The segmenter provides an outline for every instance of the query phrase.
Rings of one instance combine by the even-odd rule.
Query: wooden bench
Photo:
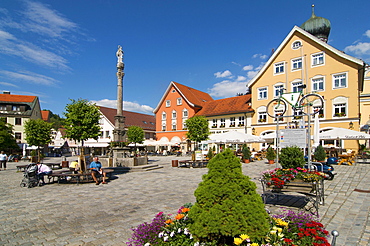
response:
[[[56,177],[58,184],[60,184],[60,182],[66,182],[76,181],[77,185],[81,182],[85,182],[94,181],[90,172],[84,173],[76,173],[76,174],[69,171],[52,171],[54,172],[48,175],[47,174],[48,181],[49,183],[54,182]],[[114,171],[113,169],[103,169],[103,170],[106,174],[106,175],[109,179],[111,178]],[[102,176],[103,175],[99,175],[99,180]]]
[[[312,202],[312,206],[307,209],[309,211],[313,214],[319,215],[319,205],[324,205],[324,180],[317,181],[311,182],[305,182],[301,180],[294,180],[286,184],[280,189],[273,186],[269,187],[267,183],[271,181],[268,180],[260,179],[262,185],[263,193],[262,195],[264,203],[266,204],[268,198],[274,199],[275,198],[279,199],[279,195],[286,193],[292,192],[297,193],[304,195],[308,202]]]

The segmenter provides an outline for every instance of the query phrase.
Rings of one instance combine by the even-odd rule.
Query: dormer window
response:
[[[177,98],[177,105],[182,105],[182,98]]]
[[[297,49],[301,47],[302,45],[301,41],[295,41],[294,43],[293,41],[292,48],[293,49]]]

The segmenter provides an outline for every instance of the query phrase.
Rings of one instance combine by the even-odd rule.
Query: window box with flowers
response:
[[[266,121],[266,119],[262,118],[257,121],[260,123],[265,123]]]
[[[320,118],[324,118],[324,114],[319,114],[318,117]]]
[[[235,124],[230,124],[229,127],[235,127]]]
[[[217,128],[219,126],[215,125],[212,125],[212,128]]]
[[[224,128],[225,126],[225,124],[224,123],[220,125],[220,128]]]
[[[335,112],[334,117],[344,117],[347,115],[343,112],[339,112],[341,113],[336,113]]]
[[[243,127],[244,125],[244,123],[240,123],[239,122],[238,127]]]
[[[294,116],[294,119],[302,119],[303,116]]]
[[[278,168],[271,170],[266,171],[262,173],[262,177],[260,180],[262,184],[263,190],[264,201],[266,204],[266,198],[272,195],[274,198],[274,193],[295,192],[303,194],[311,201],[313,206],[309,209],[314,209],[313,213],[318,213],[318,205],[323,202],[323,198],[324,196],[322,186],[323,188],[323,181],[326,174],[320,172],[312,171],[302,168],[298,167],[296,168],[292,168],[286,169]]]

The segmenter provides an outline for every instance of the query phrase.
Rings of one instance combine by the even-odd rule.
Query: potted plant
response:
[[[267,161],[268,159],[269,164],[273,164],[276,157],[276,153],[275,152],[271,147],[268,147],[266,155]]]
[[[249,148],[250,147],[245,147],[247,146],[243,147],[242,152],[244,163],[249,163],[250,161],[251,156],[251,152]]]
[[[317,147],[314,153],[314,159],[319,162],[324,162],[326,158],[326,154],[324,149],[322,145],[321,145],[317,146]]]
[[[210,160],[214,157],[214,153],[212,149],[213,148],[209,148],[207,155],[208,160]]]

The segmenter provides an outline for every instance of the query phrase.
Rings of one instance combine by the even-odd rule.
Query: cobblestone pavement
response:
[[[171,160],[175,159],[180,160],[189,158],[167,156],[169,157],[150,157],[151,162],[163,166],[163,168],[144,172],[133,172],[114,175],[107,185],[97,185],[93,183],[75,184],[59,184],[55,183],[33,188],[20,188],[20,183],[24,174],[16,171],[16,165],[23,164],[10,162],[6,171],[0,171],[0,222],[1,226],[0,235],[0,245],[125,245],[131,235],[131,228],[145,222],[149,222],[158,212],[175,213],[179,207],[188,202],[194,203],[195,199],[193,194],[203,175],[207,172],[207,168],[182,168],[172,167]],[[320,217],[327,230],[338,230],[340,234],[337,240],[337,245],[370,245],[370,226],[369,217],[370,193],[354,191],[358,189],[364,191],[370,191],[370,164],[357,164],[353,166],[334,166],[337,174],[333,181],[325,181],[325,205],[320,206]],[[243,165],[243,173],[249,176],[257,185],[257,190],[260,194],[262,190],[258,179],[262,171],[276,167],[261,161]],[[280,205],[268,204],[268,209],[275,212],[281,209]],[[50,158],[47,162],[61,162],[61,158]]]

